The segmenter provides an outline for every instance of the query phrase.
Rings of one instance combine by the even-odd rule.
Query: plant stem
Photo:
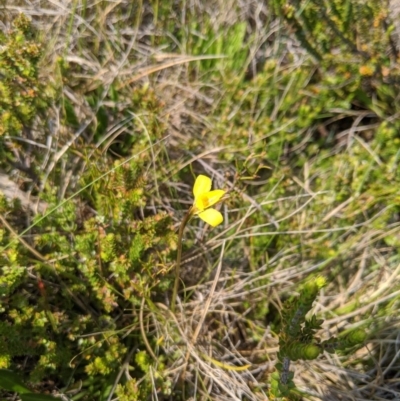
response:
[[[175,310],[175,306],[179,284],[180,274],[180,268],[182,252],[182,244],[183,232],[186,225],[189,220],[193,214],[193,208],[190,208],[186,214],[180,225],[178,235],[177,254],[177,258],[175,266],[175,278],[172,296],[171,301],[171,310],[174,314]]]

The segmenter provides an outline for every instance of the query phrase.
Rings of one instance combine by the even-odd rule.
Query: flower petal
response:
[[[210,178],[206,176],[202,175],[198,175],[196,179],[193,189],[193,193],[195,198],[196,198],[200,195],[208,192],[211,190],[212,182]]]
[[[209,207],[216,204],[216,203],[220,201],[221,198],[225,195],[225,191],[221,189],[216,189],[213,191],[208,192],[202,197],[207,198],[207,207]]]
[[[198,210],[201,211],[215,204],[224,196],[225,192],[224,190],[214,190],[209,192],[202,194],[196,198],[195,199],[195,205]]]
[[[205,210],[198,214],[199,217],[208,224],[212,226],[212,227],[216,227],[217,226],[223,222],[223,217],[221,213],[215,209],[210,208]]]

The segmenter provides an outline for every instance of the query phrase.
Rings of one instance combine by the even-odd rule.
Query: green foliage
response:
[[[289,370],[291,361],[304,360],[312,360],[317,358],[321,352],[325,350],[331,353],[350,348],[358,347],[363,344],[366,338],[365,330],[360,329],[356,329],[342,335],[338,338],[334,337],[322,342],[316,336],[317,331],[322,327],[323,319],[317,319],[316,315],[312,315],[306,319],[306,317],[318,295],[320,290],[326,285],[326,281],[323,277],[319,276],[308,280],[302,287],[298,296],[285,302],[282,314],[282,321],[279,336],[279,350],[278,357],[279,361],[276,365],[277,371],[271,377],[271,395],[275,397],[287,397],[292,400],[298,397],[293,381],[294,374]]]
[[[162,105],[153,89],[147,84],[122,90],[120,82],[114,82],[107,94],[101,85],[94,88],[86,88],[79,79],[73,78],[81,72],[59,56],[58,60],[59,86],[72,87],[82,84],[82,91],[89,107],[96,111],[96,121],[88,127],[88,137],[100,143],[104,141],[116,120],[122,120],[132,132],[121,136],[117,145],[107,143],[113,151],[128,157],[125,161],[92,150],[89,143],[83,153],[91,153],[90,162],[79,182],[84,189],[80,198],[60,203],[55,185],[47,189],[42,197],[48,204],[48,213],[44,216],[36,215],[29,230],[37,254],[32,255],[4,226],[0,228],[0,246],[4,248],[0,255],[0,310],[4,318],[0,326],[0,367],[19,369],[18,358],[29,357],[27,367],[30,381],[37,382],[52,376],[64,384],[73,370],[87,384],[82,396],[87,399],[107,393],[107,387],[101,384],[113,379],[130,347],[143,346],[138,327],[138,307],[143,300],[158,296],[170,287],[170,278],[167,274],[171,251],[176,249],[176,236],[172,229],[171,216],[163,211],[148,211],[148,203],[154,194],[153,181],[149,181],[148,167],[151,163],[150,152],[143,150],[164,135],[164,127],[158,116]],[[7,128],[6,135],[19,134],[18,130],[31,125],[41,109],[45,88],[39,81],[39,63],[41,47],[36,40],[33,45],[34,35],[26,18],[21,16],[14,22],[15,29],[1,38],[3,44],[0,65],[8,67],[1,73],[8,74],[3,86],[8,89],[18,81],[17,73],[23,75],[24,82],[43,96],[29,103],[29,113],[22,114],[8,99],[22,103],[16,96],[4,97],[4,104],[18,116],[12,132]],[[60,121],[65,137],[61,137],[61,143],[82,124],[82,110],[68,97],[61,95],[59,99]],[[1,197],[1,211],[17,232],[26,229],[25,221],[19,217],[26,214],[19,205],[11,204]],[[142,380],[148,373],[138,369],[138,392],[147,393],[151,379]],[[118,96],[128,96],[130,105],[122,110],[109,103],[118,101]],[[161,365],[158,381],[161,387],[169,388],[168,381],[163,379]],[[56,166],[53,178],[56,182],[64,172]],[[105,95],[107,106],[98,107],[99,101]],[[66,153],[66,159],[76,151],[73,145]],[[29,53],[36,46],[37,54]]]
[[[239,22],[231,26],[226,27],[224,31],[216,31],[213,27],[211,20],[205,20],[201,25],[197,22],[193,22],[189,30],[190,33],[187,39],[187,47],[189,52],[194,55],[205,56],[203,55],[216,56],[216,58],[203,60],[199,63],[201,72],[208,75],[215,74],[228,74],[232,71],[238,71],[245,72],[246,62],[249,44],[246,41],[246,32],[247,24],[244,22]]]
[[[20,397],[22,401],[38,401],[57,400],[58,398],[43,394],[39,394],[31,392],[31,390],[24,385],[24,383],[20,377],[12,371],[4,369],[0,369],[0,387],[9,391],[19,393]]]
[[[377,37],[379,29],[371,30],[368,24],[373,23],[374,27],[382,29],[386,11],[381,5],[373,1],[366,1],[336,0],[328,3],[315,0],[304,2],[297,0],[286,1],[274,0],[273,4],[276,13],[280,15],[305,49],[317,59],[322,60],[325,55],[339,48],[343,51],[368,57],[367,51],[372,50],[375,54],[382,53],[383,48],[381,38]]]
[[[159,393],[167,397],[171,395],[172,391],[171,390],[172,384],[170,380],[164,379],[159,371],[156,370],[152,372],[154,382],[153,383],[147,374],[145,382],[139,383],[136,379],[132,378],[124,383],[117,386],[116,393],[120,400],[125,401],[140,401],[146,398],[150,394],[154,391],[153,385],[155,384],[159,390]],[[146,365],[148,370],[150,365]],[[142,363],[142,361],[137,361],[138,363]]]
[[[119,384],[118,385],[116,390],[116,394],[119,398],[122,401],[133,401],[140,400],[140,392],[138,384],[137,386],[137,381],[134,379],[130,379],[125,385]]]
[[[320,346],[326,351],[330,353],[334,353],[340,350],[345,350],[347,349],[363,343],[366,338],[366,333],[362,330],[355,330],[351,332],[346,336],[342,336],[341,338],[332,338],[321,343]]]
[[[0,369],[0,387],[9,391],[11,391],[21,393],[29,393],[30,391],[24,384],[21,378],[13,372],[9,370],[4,369]]]
[[[84,218],[78,219],[77,204],[70,200],[57,209],[53,195],[47,198],[51,212],[45,217],[37,216],[34,223],[35,248],[44,257],[42,261],[32,259],[20,243],[11,240],[5,232],[1,245],[7,248],[2,255],[2,265],[0,306],[4,317],[0,325],[0,360],[3,367],[15,367],[13,361],[20,356],[31,356],[30,380],[37,382],[50,375],[67,377],[72,368],[79,369],[81,377],[112,377],[117,371],[130,346],[141,346],[141,338],[138,332],[137,309],[143,298],[150,298],[169,286],[170,277],[166,275],[170,252],[175,246],[175,235],[172,230],[170,216],[163,211],[142,215],[150,194],[144,170],[145,161],[132,161],[116,164],[112,170],[99,168],[100,162],[82,176],[82,185],[94,183],[83,197],[99,211],[96,217],[89,214]],[[143,361],[137,359],[138,366],[144,375],[148,372]],[[34,276],[27,275],[27,264],[34,267]],[[31,287],[29,294],[24,290],[13,291],[27,286]],[[135,328],[128,337],[124,334],[130,327]]]
[[[302,326],[305,320],[306,315],[309,311],[318,294],[320,289],[326,285],[326,280],[322,277],[318,277],[308,281],[303,287],[299,296],[291,300],[286,301],[282,316],[283,323],[281,331],[287,338],[294,339],[299,338],[300,340],[306,337],[308,338],[310,334],[310,330],[318,329],[322,322],[318,321],[314,318],[308,321],[308,325],[303,330]]]
[[[39,81],[39,63],[42,53],[42,46],[35,38],[35,34],[29,20],[24,14],[20,14],[13,22],[13,27],[9,32],[0,34],[0,137],[6,135],[21,135],[23,128],[30,128],[36,115],[39,111],[43,110],[46,105],[43,94],[45,86]]]
[[[136,354],[135,359],[136,362],[143,372],[147,373],[148,372],[151,365],[151,361],[148,355],[145,351],[141,351]]]

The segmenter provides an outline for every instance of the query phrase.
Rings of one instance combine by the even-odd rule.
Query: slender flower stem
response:
[[[177,258],[175,266],[175,278],[172,296],[171,301],[171,310],[174,314],[175,310],[175,306],[179,286],[180,274],[180,268],[182,252],[182,246],[183,232],[186,225],[192,216],[193,214],[193,206],[188,211],[181,223],[178,234],[177,254]]]

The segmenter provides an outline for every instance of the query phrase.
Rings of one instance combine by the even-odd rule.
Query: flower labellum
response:
[[[197,215],[204,221],[214,227],[222,223],[223,217],[221,213],[215,209],[210,207],[219,202],[226,192],[223,190],[215,190],[211,191],[212,182],[210,178],[203,175],[199,175],[196,179],[193,189],[194,198],[193,210],[193,214]]]

